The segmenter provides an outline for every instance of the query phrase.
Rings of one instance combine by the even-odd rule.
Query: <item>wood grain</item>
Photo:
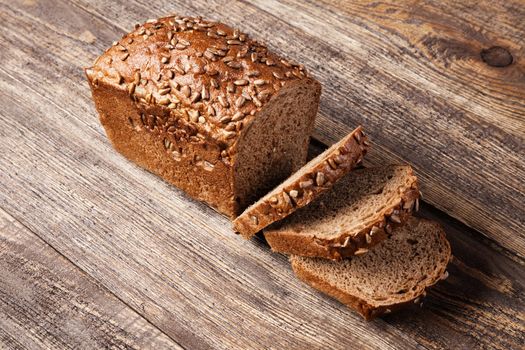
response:
[[[100,127],[80,69],[115,37],[116,29],[106,20],[91,13],[90,4],[83,4],[89,11],[56,0],[51,11],[39,2],[34,5],[2,4],[0,18],[6,31],[0,33],[0,57],[4,63],[0,70],[0,103],[5,107],[0,113],[2,147],[0,151],[0,206],[19,218],[22,223],[160,329],[186,348],[380,348],[445,348],[452,343],[506,349],[523,347],[524,318],[517,310],[523,310],[524,273],[522,267],[463,231],[465,227],[456,223],[451,239],[458,263],[451,266],[451,278],[439,285],[426,302],[428,307],[418,308],[368,324],[339,304],[306,287],[294,278],[285,257],[271,254],[262,241],[247,242],[232,234],[227,220],[203,205],[190,200],[179,191],[129,163],[112,150]],[[93,45],[79,39],[87,25],[96,39]],[[99,9],[109,16],[120,12],[109,7]],[[138,4],[132,8],[140,12],[145,5]],[[494,336],[494,328],[503,336]],[[26,31],[37,27],[45,30]],[[143,12],[140,19],[152,12]]]
[[[158,349],[181,349],[178,345],[85,274],[0,208],[0,288],[0,349],[29,349],[44,348],[61,349],[82,348],[135,349],[143,348]]]
[[[451,277],[431,292],[422,309],[416,308],[367,324],[346,308],[305,286],[294,278],[285,257],[271,254],[265,244],[258,240],[247,242],[232,234],[227,220],[203,205],[190,200],[179,191],[129,163],[113,151],[99,124],[80,68],[87,65],[112,41],[136,22],[171,11],[217,16],[226,2],[156,3],[76,0],[73,5],[67,1],[1,2],[0,20],[5,30],[0,32],[0,102],[4,107],[0,112],[0,205],[104,287],[185,348],[352,348],[374,349],[449,348],[452,343],[469,348],[519,349],[524,347],[525,273],[519,257],[512,260],[480,239],[477,233],[454,221],[447,226],[456,259],[450,269]],[[300,60],[306,40],[321,41],[249,4],[227,2],[229,21],[268,39],[276,46],[296,32],[297,47],[282,46]],[[318,134],[335,136],[343,131],[347,122],[327,117],[331,99],[324,99]],[[0,331],[0,339],[14,348],[17,340],[8,332]],[[324,43],[317,55],[332,53],[339,63],[343,58]],[[422,214],[447,222],[446,216],[431,209]],[[277,23],[283,30],[274,37],[269,36]],[[326,76],[329,72],[321,67],[310,67]],[[373,160],[389,156],[385,148]]]
[[[221,9],[228,8],[227,21],[268,42],[273,49],[304,63],[323,84],[324,90],[315,136],[324,143],[334,143],[358,124],[364,124],[374,141],[374,150],[368,159],[372,165],[403,160],[414,165],[421,179],[425,200],[476,229],[521,257],[525,257],[525,187],[522,180],[525,176],[525,68],[523,59],[525,30],[525,7],[518,1],[501,4],[494,2],[471,3],[433,2],[402,3],[271,1],[234,2],[216,1],[183,3],[136,1],[136,6],[126,7],[124,2],[99,0],[95,2],[77,2],[85,9],[119,28],[122,33],[144,18],[172,12],[196,14],[223,20]],[[506,67],[492,67],[480,57],[483,50],[494,46],[506,48],[513,55],[513,63]]]

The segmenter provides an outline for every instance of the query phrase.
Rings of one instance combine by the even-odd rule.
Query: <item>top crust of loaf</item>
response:
[[[293,270],[299,278],[315,288],[337,299],[348,306],[358,311],[367,321],[376,317],[413,303],[418,304],[425,295],[427,289],[448,276],[446,268],[451,258],[451,249],[442,227],[438,224],[429,220],[411,217],[405,226],[396,228],[393,236],[372,249],[369,253],[338,262],[319,258],[310,258],[294,256],[290,257]]]
[[[366,153],[369,145],[367,138],[361,126],[360,126],[351,133],[309,162],[289,178],[243,212],[233,223],[235,231],[240,233],[248,239],[270,224],[284,218],[293,212],[311,202],[321,194],[332,188],[333,184],[345,175],[360,162]]]
[[[245,34],[224,24],[204,20],[198,17],[171,16],[149,21],[142,25],[136,25],[134,30],[117,42],[96,60],[93,67],[86,70],[90,84],[97,86],[100,82],[128,92],[134,100],[140,103],[160,105],[170,109],[195,127],[198,135],[210,136],[218,142],[224,150],[221,155],[225,163],[230,164],[235,152],[235,146],[243,130],[247,129],[259,110],[284,86],[306,79],[319,86],[319,83],[308,77],[302,65],[289,61],[269,52],[265,45],[251,39]]]

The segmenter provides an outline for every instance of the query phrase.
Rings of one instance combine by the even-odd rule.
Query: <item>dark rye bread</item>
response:
[[[338,261],[334,261],[320,258],[312,258],[291,256],[290,260],[294,271],[299,278],[311,286],[337,299],[348,306],[358,311],[367,321],[382,314],[389,313],[407,304],[419,304],[426,293],[426,289],[448,276],[446,268],[451,256],[451,249],[440,224],[424,219],[410,218],[405,226],[396,228],[392,237],[384,241],[375,247],[366,254]]]
[[[366,153],[369,145],[361,126],[359,126],[351,133],[306,164],[298,171],[245,210],[234,222],[234,230],[249,239],[258,232],[272,223],[282,219],[298,209],[310,203],[321,194],[331,188],[339,179],[345,175],[360,162]]]
[[[368,249],[386,238],[396,225],[402,225],[418,205],[419,192],[417,179],[409,165],[392,165],[384,167],[359,169],[352,172],[336,183],[331,191],[324,194],[307,206],[265,230],[264,234],[268,243],[274,251],[288,254],[335,259],[366,253]]]
[[[321,88],[318,82],[307,76],[303,66],[280,57],[268,51],[266,46],[251,39],[245,34],[226,25],[193,17],[170,16],[138,25],[97,59],[93,67],[85,69],[101,122],[114,147],[127,158],[179,187],[195,198],[204,201],[232,218],[306,163],[308,144],[318,107]]]

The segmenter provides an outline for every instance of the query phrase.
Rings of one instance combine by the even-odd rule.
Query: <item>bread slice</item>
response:
[[[366,254],[339,261],[333,261],[325,259],[290,256],[292,267],[297,276],[311,286],[337,299],[348,306],[356,310],[367,320],[395,310],[406,304],[414,303],[418,304],[426,294],[426,289],[448,276],[446,268],[451,256],[450,246],[440,225],[431,221],[412,217],[405,226],[396,228],[391,238],[384,241]]]
[[[419,192],[417,179],[409,165],[394,165],[385,167],[355,170],[335,184],[332,190],[324,194],[312,203],[264,231],[266,240],[274,251],[295,255],[336,259],[364,253],[371,247],[383,240],[391,233],[394,226],[403,224],[418,205]]]
[[[309,162],[290,177],[244,211],[233,223],[235,231],[240,233],[246,238],[250,238],[265,227],[276,221],[280,220],[300,208],[311,202],[322,193],[330,189],[334,183],[349,172],[355,165],[361,161],[368,148],[368,141],[360,125],[351,133]]]

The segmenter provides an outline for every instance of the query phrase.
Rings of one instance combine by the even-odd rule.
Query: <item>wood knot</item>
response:
[[[498,46],[494,46],[487,49],[483,49],[480,55],[483,61],[490,66],[497,67],[504,67],[508,66],[513,63],[513,57],[510,52],[506,49],[502,47]]]

